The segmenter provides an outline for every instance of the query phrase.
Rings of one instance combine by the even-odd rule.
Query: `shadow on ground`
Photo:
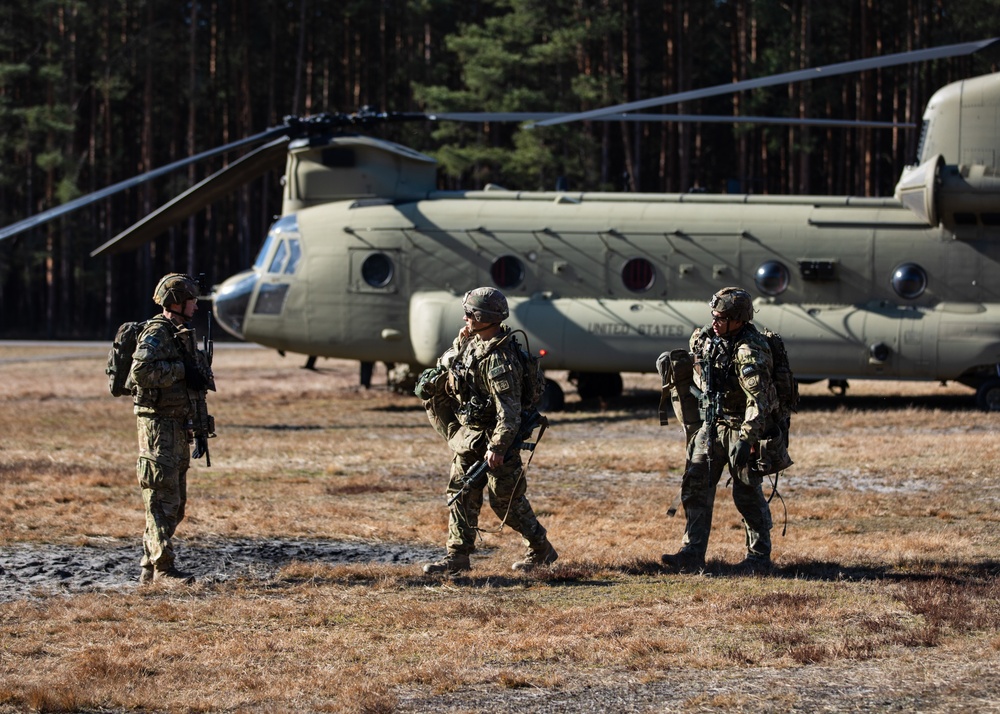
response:
[[[950,582],[957,584],[979,583],[1000,577],[1000,562],[993,559],[969,563],[941,560],[930,560],[901,564],[847,565],[830,561],[798,562],[777,565],[768,573],[748,576],[735,565],[709,559],[705,571],[697,575],[671,575],[658,561],[638,560],[616,565],[570,561],[524,574],[469,573],[456,576],[426,576],[414,568],[412,583],[417,586],[445,580],[476,588],[522,587],[526,581],[540,581],[559,586],[600,587],[609,585],[615,574],[662,577],[750,577],[830,581]],[[441,549],[394,543],[308,539],[236,539],[214,538],[177,542],[179,565],[207,584],[244,579],[272,582],[281,568],[295,562],[313,565],[359,565],[372,564],[416,566],[440,557]],[[129,589],[137,587],[141,546],[137,540],[104,539],[86,545],[12,544],[0,550],[0,602],[53,595]]]

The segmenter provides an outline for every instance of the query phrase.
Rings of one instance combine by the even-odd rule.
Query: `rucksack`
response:
[[[792,412],[796,411],[799,403],[798,384],[791,369],[784,343],[779,334],[766,328],[761,331],[769,345],[772,357],[772,379],[777,395],[782,417],[787,417]]]
[[[113,397],[132,396],[132,390],[126,386],[132,363],[133,355],[136,350],[138,338],[148,321],[134,321],[124,323],[118,328],[108,355],[107,366],[105,371],[108,376],[109,389]]]
[[[511,335],[520,332],[524,339],[525,347],[521,346],[517,340],[513,341],[522,364],[522,385],[521,396],[522,410],[531,411],[537,409],[542,400],[546,387],[546,382],[540,362],[540,358],[532,353],[528,347],[528,339],[524,331],[519,329],[512,332]]]

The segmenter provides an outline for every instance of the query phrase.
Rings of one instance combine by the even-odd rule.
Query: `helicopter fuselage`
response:
[[[923,223],[895,199],[749,196],[533,193],[492,190],[460,193],[432,193],[424,200],[397,203],[362,199],[324,203],[284,217],[252,270],[226,282],[215,298],[221,323],[240,337],[279,349],[323,356],[429,364],[448,346],[461,325],[461,294],[480,285],[499,285],[511,301],[511,325],[526,330],[533,350],[545,350],[548,368],[587,371],[652,371],[658,353],[686,345],[693,328],[708,321],[707,298],[724,285],[741,285],[756,293],[757,322],[783,335],[797,374],[805,379],[852,378],[952,379],[1000,361],[1000,293],[996,279],[1000,257],[1000,228],[977,223],[960,235]],[[243,283],[245,300],[235,305],[226,299],[233,283]],[[282,256],[301,254],[290,271]]]

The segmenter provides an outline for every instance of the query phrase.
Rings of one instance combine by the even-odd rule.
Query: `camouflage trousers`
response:
[[[502,523],[520,534],[524,545],[532,550],[542,551],[547,545],[547,532],[537,519],[525,494],[527,486],[523,473],[521,455],[515,454],[498,469],[489,471],[486,489],[488,493],[490,507]],[[475,551],[475,543],[478,532],[479,517],[484,501],[484,488],[469,490],[452,504],[449,511],[449,534],[446,547],[449,553],[468,555]],[[459,449],[455,452],[451,468],[448,490],[449,497],[461,489],[461,480],[470,467],[485,457],[485,434],[481,440],[473,437],[470,441],[481,441],[480,447],[483,451]],[[463,428],[454,437],[461,442],[464,433],[466,444],[472,434]]]
[[[175,555],[171,540],[178,525],[183,520],[187,497],[186,477],[190,462],[188,435],[184,419],[137,416],[139,455],[137,463],[137,475],[145,508],[142,567],[151,567],[157,570],[169,570],[174,564]]]
[[[722,424],[717,425],[714,441],[709,448],[709,426],[703,424],[688,446],[688,460],[682,483],[681,495],[685,513],[686,525],[682,550],[704,561],[707,550],[712,523],[717,486],[723,472],[728,466],[732,479],[733,502],[743,519],[748,554],[770,558],[771,546],[770,533],[772,522],[769,506],[762,490],[763,477],[758,474],[744,474],[744,481],[729,464],[730,447],[739,440],[739,431]]]

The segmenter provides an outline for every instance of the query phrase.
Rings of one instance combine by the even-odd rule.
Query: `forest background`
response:
[[[374,108],[381,111],[507,111],[574,112],[792,70],[1000,35],[1000,2],[958,2],[946,0],[854,0],[846,2],[743,0],[295,0],[261,3],[246,0],[5,0],[0,7],[0,226],[8,224],[127,178],[279,125],[285,116]],[[912,129],[834,128],[695,122],[583,122],[527,131],[515,124],[426,122],[385,125],[372,132],[438,158],[440,187],[474,189],[491,182],[510,188],[645,191],[891,195],[902,166],[915,160],[923,107],[934,91],[948,82],[996,70],[997,49],[966,57],[867,72],[665,107],[666,112],[890,121],[916,124]],[[279,175],[267,175],[174,229],[149,246],[121,256],[91,259],[88,253],[162,203],[241,155],[236,150],[93,204],[87,208],[0,243],[0,338],[109,338],[122,320],[146,318],[155,309],[149,298],[156,278],[168,271],[203,273],[216,282],[249,266],[280,206]]]

